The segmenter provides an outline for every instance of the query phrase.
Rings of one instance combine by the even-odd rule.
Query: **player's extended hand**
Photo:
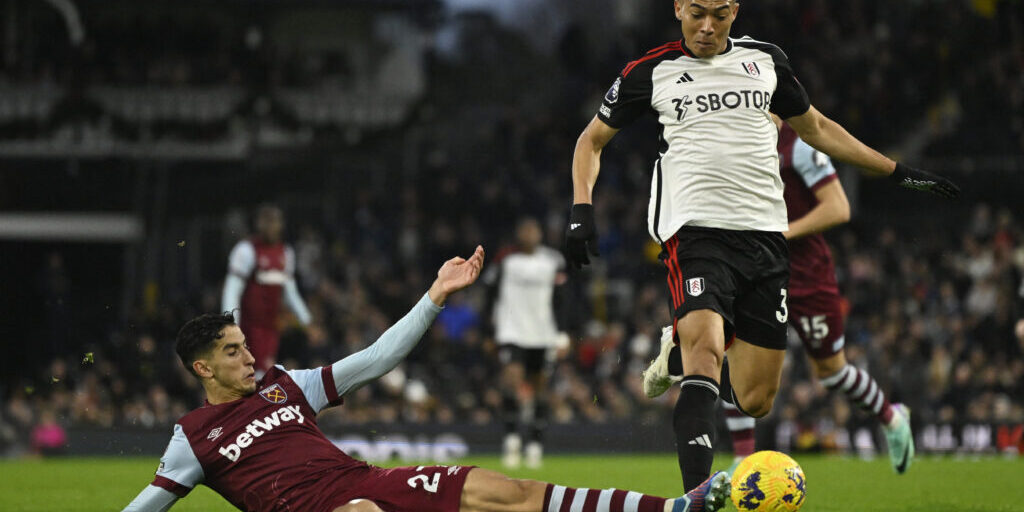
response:
[[[597,245],[598,240],[594,217],[593,204],[578,203],[573,205],[568,226],[566,232],[564,252],[568,263],[577,270],[590,263],[590,256],[599,256]]]
[[[949,180],[940,176],[922,170],[907,166],[897,162],[895,170],[890,177],[899,183],[901,187],[932,193],[948,199],[954,199],[958,197],[960,193],[959,187]]]
[[[432,301],[439,306],[443,305],[448,295],[464,288],[476,281],[480,274],[483,265],[485,253],[483,247],[478,245],[470,258],[455,257],[445,262],[439,270],[437,276],[428,293]]]

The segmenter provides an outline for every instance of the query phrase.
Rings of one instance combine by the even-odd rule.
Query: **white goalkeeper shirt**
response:
[[[625,67],[605,96],[597,117],[613,128],[622,128],[647,112],[655,113],[661,126],[659,156],[654,165],[648,214],[649,233],[658,243],[670,239],[681,226],[701,226],[733,230],[786,231],[788,225],[777,151],[777,131],[769,112],[775,113],[784,119],[805,113],[811,107],[806,92],[794,76],[786,55],[776,46],[746,38],[730,39],[724,52],[709,58],[695,58],[680,40],[654,49]]]

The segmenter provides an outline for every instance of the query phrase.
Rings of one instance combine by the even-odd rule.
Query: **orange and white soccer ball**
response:
[[[806,494],[804,473],[798,463],[784,453],[773,451],[761,451],[748,456],[741,462],[733,473],[731,498],[738,510],[746,512],[793,512],[799,510],[805,501]]]

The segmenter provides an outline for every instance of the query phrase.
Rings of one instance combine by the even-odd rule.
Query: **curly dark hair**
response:
[[[188,321],[179,331],[176,338],[176,351],[185,367],[194,375],[198,377],[191,365],[194,361],[210,351],[217,340],[223,337],[223,329],[227,326],[236,324],[233,314],[229,312],[218,314],[205,314]]]

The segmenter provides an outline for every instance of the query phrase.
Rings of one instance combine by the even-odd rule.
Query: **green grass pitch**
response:
[[[886,458],[865,461],[853,458],[797,456],[807,476],[808,496],[803,511],[825,512],[834,511],[963,511],[967,512],[1024,511],[1024,459],[931,457],[918,459],[907,475],[893,475]],[[119,511],[150,481],[157,462],[156,458],[72,458],[41,460],[0,460],[0,511]],[[587,455],[583,456],[548,456],[542,470],[522,470],[510,472],[512,476],[549,481],[576,487],[600,488],[613,487],[666,496],[679,494],[680,484],[674,455]],[[173,511],[211,511],[234,510],[230,505],[207,488],[201,486],[174,507]],[[497,457],[473,457],[457,462],[501,470]],[[716,460],[715,468],[724,468],[731,460],[723,456]]]

